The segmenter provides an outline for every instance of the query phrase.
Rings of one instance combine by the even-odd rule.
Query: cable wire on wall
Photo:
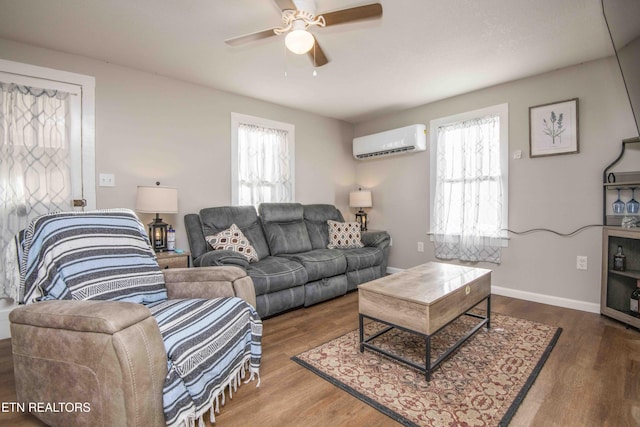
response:
[[[570,237],[579,233],[589,228],[598,227],[602,227],[602,224],[589,224],[591,225],[586,225],[579,228],[569,233],[563,233],[553,230],[545,228],[536,228],[523,231],[516,231],[508,229],[502,229],[502,231],[507,231],[510,233],[518,235],[524,235],[536,232],[547,232],[555,234],[562,237]]]

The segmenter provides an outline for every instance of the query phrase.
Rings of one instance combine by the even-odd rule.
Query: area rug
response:
[[[525,320],[492,313],[491,329],[483,328],[433,371],[431,381],[427,382],[423,374],[417,370],[369,350],[359,353],[359,330],[352,331],[331,341],[293,357],[293,360],[402,424],[408,426],[465,426],[474,427],[507,426],[542,368],[562,330],[558,328]],[[424,337],[395,329],[376,338],[373,344],[424,365],[425,351]],[[432,356],[434,360],[469,330],[478,319],[463,316],[432,337]],[[365,324],[365,333],[369,336],[386,326],[376,322]]]

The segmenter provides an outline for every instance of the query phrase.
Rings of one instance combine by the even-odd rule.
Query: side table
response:
[[[186,268],[190,267],[190,252],[186,252],[178,253],[171,251],[161,252],[156,253],[157,260],[159,265],[160,269],[179,268]]]

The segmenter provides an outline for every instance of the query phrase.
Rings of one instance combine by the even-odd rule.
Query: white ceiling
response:
[[[285,54],[283,35],[237,48],[227,47],[225,39],[280,25],[280,13],[273,0],[0,0],[0,37],[34,45],[80,55],[232,92],[355,123],[381,115],[505,82],[611,55],[613,51],[602,14],[600,0],[382,0],[383,19],[312,30],[331,62],[318,70],[318,77],[312,77],[312,66],[306,55]],[[366,0],[317,0],[319,13],[370,3]]]

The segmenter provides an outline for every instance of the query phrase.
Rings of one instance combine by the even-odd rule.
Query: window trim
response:
[[[0,72],[14,75],[16,83],[39,86],[32,79],[46,80],[51,81],[49,87],[66,91],[80,96],[81,110],[81,126],[80,130],[81,146],[81,154],[72,152],[72,156],[82,155],[81,168],[81,179],[76,176],[81,182],[83,197],[86,201],[85,209],[90,210],[96,209],[95,152],[95,77],[23,63],[0,59]]]
[[[500,121],[500,153],[501,179],[504,190],[503,196],[502,213],[503,222],[502,227],[504,229],[501,241],[501,247],[508,247],[508,234],[506,230],[508,227],[508,209],[509,155],[509,112],[508,103],[504,103],[496,105],[432,120],[430,122],[430,193],[429,197],[430,205],[430,219],[429,224],[430,236],[430,240],[434,241],[434,202],[436,190],[437,170],[437,148],[438,128],[450,124],[479,118],[493,114],[498,114]]]
[[[289,141],[290,172],[292,179],[292,194],[295,199],[295,126],[292,124],[249,115],[231,112],[231,201],[232,205],[237,206],[239,202],[238,173],[238,129],[241,123],[286,131],[288,133]]]

